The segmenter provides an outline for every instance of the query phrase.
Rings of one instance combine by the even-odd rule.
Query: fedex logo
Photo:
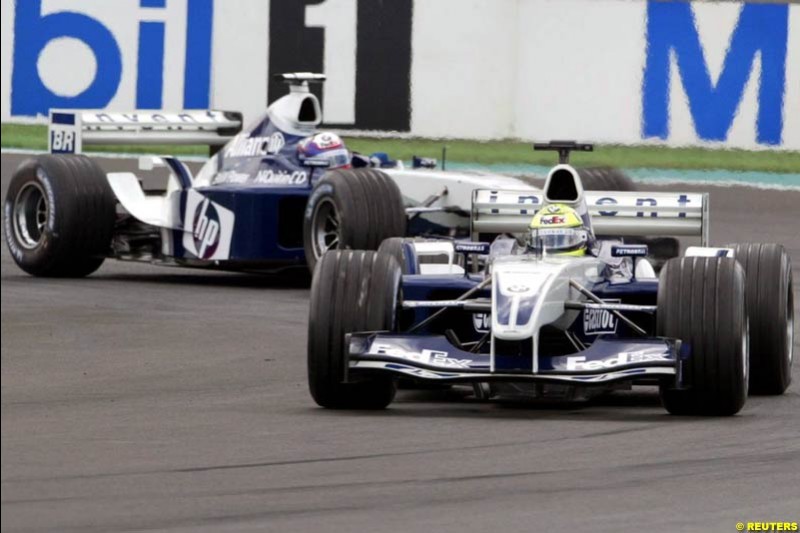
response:
[[[541,222],[543,225],[560,224],[564,224],[566,220],[564,216],[554,215],[549,216],[544,216],[541,218]]]
[[[767,145],[782,144],[786,82],[789,4],[746,3],[740,8],[733,32],[729,35],[706,36],[711,39],[723,39],[727,45],[721,69],[716,79],[710,73],[707,50],[701,42],[696,19],[696,10],[702,8],[689,2],[667,2],[649,0],[647,6],[646,42],[647,46],[642,92],[642,138],[670,138],[670,84],[682,84],[696,136],[705,141],[726,141],[738,112],[748,83],[755,83],[757,88],[757,115],[755,119],[755,141]],[[739,8],[734,5],[718,6],[701,6],[705,9]]]
[[[104,108],[116,101],[123,107],[142,109],[160,109],[165,106],[189,109],[209,107],[209,99],[213,12],[213,0],[115,0],[111,2],[97,2],[54,0],[16,0],[15,5],[13,67],[11,85],[11,115],[26,116],[45,114],[52,108]],[[164,87],[182,86],[182,94],[165,94]]]
[[[604,370],[613,368],[619,366],[641,363],[671,362],[671,354],[663,349],[652,348],[630,352],[622,352],[609,358],[598,360],[588,360],[583,356],[567,357],[566,371],[583,371]]]

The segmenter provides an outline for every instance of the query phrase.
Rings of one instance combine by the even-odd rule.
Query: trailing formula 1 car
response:
[[[397,379],[422,383],[471,384],[478,398],[505,397],[576,398],[631,385],[658,385],[664,407],[672,414],[726,416],[739,412],[749,393],[782,394],[790,384],[793,343],[793,297],[791,264],[782,246],[773,243],[708,247],[708,202],[706,194],[652,193],[653,203],[635,202],[636,193],[613,193],[616,200],[600,207],[589,205],[577,171],[565,162],[571,143],[555,143],[539,147],[562,151],[562,162],[550,171],[543,192],[532,196],[529,191],[475,190],[471,212],[473,235],[501,235],[492,242],[389,239],[376,251],[336,251],[325,254],[316,268],[311,293],[308,345],[308,377],[311,394],[318,405],[331,408],[380,409],[394,400]],[[688,248],[684,256],[668,260],[658,277],[647,259],[647,246],[597,238],[600,233],[633,234],[641,232],[653,235],[696,235],[703,245]],[[419,260],[437,253],[446,259],[436,264]],[[616,216],[602,216],[598,209],[616,211]]]
[[[351,156],[336,135],[315,130],[322,119],[319,103],[307,84],[322,81],[324,76],[307,73],[282,75],[291,92],[276,101],[253,125],[242,130],[242,117],[238,113],[218,111],[167,113],[116,113],[52,110],[49,136],[51,153],[26,160],[15,172],[10,184],[4,208],[5,237],[12,256],[23,271],[42,276],[84,276],[96,270],[106,257],[192,267],[263,272],[304,264],[307,247],[313,250],[338,244],[329,240],[339,232],[360,248],[377,248],[383,238],[406,235],[406,215],[397,184],[373,168],[352,168]],[[104,173],[94,160],[79,154],[86,144],[150,144],[155,143],[206,144],[214,147],[214,153],[194,177],[186,165],[173,157],[141,157],[141,171],[164,165],[170,173],[164,190],[145,191],[138,175],[130,172]],[[313,190],[320,206],[306,217],[306,209]],[[351,215],[349,202],[368,203],[370,208]],[[314,235],[304,239],[303,228],[314,228]]]
[[[314,263],[329,249],[375,249],[389,237],[437,235],[468,236],[472,190],[487,187],[539,191],[524,179],[492,174],[447,172],[425,169],[406,169],[382,156],[370,158],[349,153],[337,134],[317,131],[322,119],[319,101],[309,89],[309,83],[323,82],[325,76],[309,73],[281,74],[291,92],[275,101],[253,125],[243,129],[241,113],[218,111],[188,111],[176,113],[117,113],[51,110],[48,153],[25,161],[12,176],[4,208],[5,239],[12,256],[21,268],[32,275],[78,277],[92,273],[108,258],[192,267],[255,272],[267,272]],[[173,157],[142,157],[139,163],[142,171],[163,165],[170,172],[165,189],[144,190],[140,177],[131,172],[105,173],[94,160],[79,154],[86,144],[154,144],[208,144],[215,152],[195,176],[184,163]],[[624,191],[633,188],[632,182],[619,172],[603,169],[585,170],[584,178],[604,187]],[[603,203],[617,200],[596,195],[589,201]],[[667,243],[667,256],[677,254],[675,243]]]

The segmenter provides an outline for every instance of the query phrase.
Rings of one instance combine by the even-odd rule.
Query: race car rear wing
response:
[[[238,112],[210,110],[192,110],[172,112],[151,111],[109,112],[94,110],[51,110],[49,116],[48,149],[51,153],[81,153],[84,145],[206,145],[212,147],[211,151],[223,145],[242,130],[243,115]]]
[[[601,236],[692,236],[700,238],[703,246],[707,246],[709,239],[709,199],[707,193],[635,192],[607,191],[586,191],[584,195],[595,234]],[[473,191],[471,219],[471,231],[474,239],[480,233],[521,233],[527,230],[534,215],[545,203],[544,195],[540,192],[526,191],[477,189]]]
[[[290,73],[284,73],[276,74],[272,77],[277,81],[281,81],[290,85],[300,85],[304,83],[324,83],[326,80],[326,75],[324,74],[308,72],[294,72]]]

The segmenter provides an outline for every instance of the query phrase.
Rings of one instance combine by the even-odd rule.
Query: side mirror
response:
[[[454,242],[454,252],[466,255],[472,254],[487,255],[490,253],[491,244],[487,242]]]
[[[464,255],[464,266],[465,276],[467,276],[468,266],[471,261],[472,267],[472,272],[477,274],[479,267],[479,258],[475,256],[489,256],[491,249],[491,243],[485,242],[456,241],[453,245],[454,247],[454,252]]]
[[[647,245],[613,245],[611,248],[611,257],[630,257],[634,258],[647,256],[649,252]]]

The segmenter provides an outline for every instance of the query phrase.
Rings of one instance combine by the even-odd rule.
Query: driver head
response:
[[[321,132],[301,140],[298,145],[298,154],[301,160],[306,159],[325,160],[329,162],[328,169],[345,168],[351,168],[351,157],[342,139],[336,134],[329,132]]]
[[[585,256],[589,244],[590,232],[583,224],[582,219],[574,209],[564,204],[549,204],[535,214],[530,224],[527,246],[530,251],[546,255]]]

